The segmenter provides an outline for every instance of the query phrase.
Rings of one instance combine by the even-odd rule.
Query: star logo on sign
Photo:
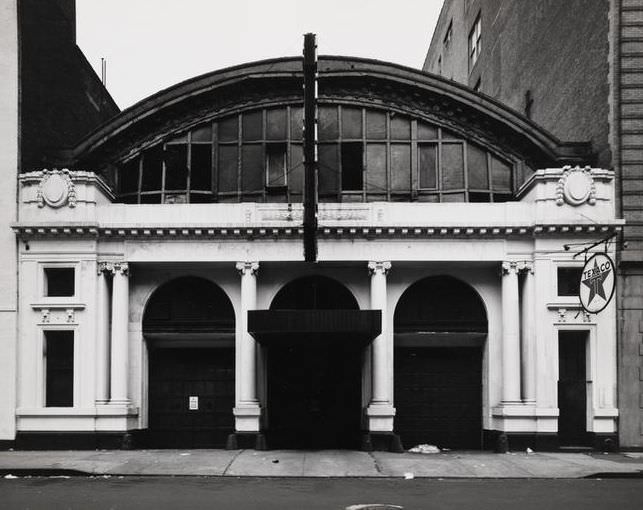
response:
[[[603,271],[600,270],[595,259],[593,268],[589,272],[589,276],[581,282],[590,289],[590,293],[588,301],[589,305],[597,294],[605,300],[607,300],[604,288],[603,283],[609,274],[611,269],[609,268]]]

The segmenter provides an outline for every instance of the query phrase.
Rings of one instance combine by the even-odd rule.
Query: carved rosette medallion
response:
[[[561,177],[558,182],[556,192],[556,203],[560,206],[565,203],[575,206],[581,205],[587,202],[591,205],[596,204],[596,187],[592,176],[590,167],[584,167],[586,168],[566,166]]]
[[[60,170],[56,169],[50,170],[46,169],[42,171],[42,177],[38,187],[37,194],[38,207],[43,207],[46,205],[53,208],[59,208],[67,205],[73,208],[76,204],[76,190],[68,169],[64,169]]]

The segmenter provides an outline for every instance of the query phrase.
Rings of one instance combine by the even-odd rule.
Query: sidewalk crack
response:
[[[229,469],[236,460],[245,450],[243,449],[237,452],[231,459],[223,471],[221,476],[227,476],[227,473]]]
[[[378,474],[383,474],[383,471],[378,461],[374,455],[373,456],[373,452],[368,452],[368,454],[371,458],[372,459],[376,470]]]

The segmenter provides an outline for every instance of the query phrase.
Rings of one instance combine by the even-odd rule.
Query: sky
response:
[[[379,59],[421,69],[443,0],[121,0],[76,0],[77,16],[77,43],[100,77],[101,57],[107,59],[107,88],[119,106],[123,109],[158,91],[195,76],[225,67],[268,58],[301,55],[304,32],[317,33],[318,54],[354,56]]]

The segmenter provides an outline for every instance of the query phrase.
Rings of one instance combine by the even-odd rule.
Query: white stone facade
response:
[[[351,290],[361,309],[382,309],[382,331],[368,349],[362,372],[363,429],[374,433],[394,431],[394,312],[399,298],[414,282],[431,275],[450,275],[467,283],[479,294],[487,311],[488,332],[483,351],[483,429],[514,433],[557,433],[558,331],[588,331],[587,366],[587,431],[606,435],[616,431],[616,321],[614,301],[597,316],[584,313],[577,298],[556,296],[556,271],[559,266],[582,266],[583,261],[564,245],[594,242],[618,230],[623,222],[615,219],[612,172],[603,169],[539,169],[521,189],[516,202],[439,204],[399,203],[319,204],[319,262],[313,266],[303,263],[301,204],[216,204],[118,205],[105,184],[91,172],[62,172],[70,184],[47,191],[42,184],[51,172],[34,172],[20,176],[20,221],[13,226],[19,241],[19,321],[16,425],[18,432],[124,432],[148,427],[148,351],[141,321],[147,301],[157,287],[178,276],[197,275],[216,283],[228,296],[236,314],[235,431],[260,432],[266,404],[266,367],[262,349],[247,331],[247,310],[267,309],[280,288],[300,275],[315,274],[331,276]],[[74,330],[74,407],[45,407],[43,347],[44,331]],[[44,268],[65,267],[75,268],[75,289],[73,297],[44,297]],[[108,286],[104,274],[112,273],[114,282]]]

